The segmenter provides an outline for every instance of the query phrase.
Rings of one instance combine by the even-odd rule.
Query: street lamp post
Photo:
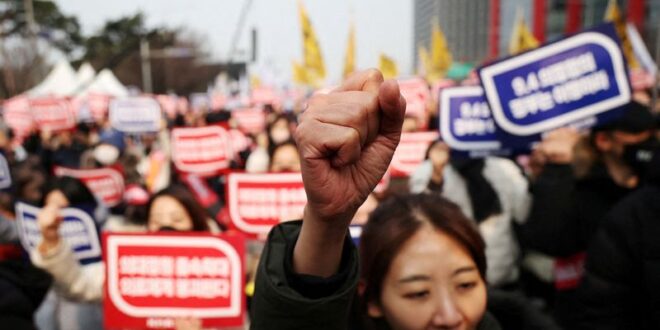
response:
[[[194,57],[195,55],[192,49],[181,47],[174,47],[151,51],[149,43],[146,38],[142,38],[140,42],[140,49],[141,65],[143,88],[143,93],[152,93],[153,91],[151,68],[151,59],[160,58],[168,59],[169,58],[175,58]]]
[[[143,93],[152,93],[153,90],[152,85],[152,78],[151,71],[150,54],[149,43],[146,38],[142,38],[140,42],[140,49],[141,65],[143,88]]]

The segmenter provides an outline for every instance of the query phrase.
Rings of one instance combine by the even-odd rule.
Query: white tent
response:
[[[92,93],[104,94],[117,97],[124,97],[129,95],[128,89],[115,77],[111,70],[107,69],[103,69],[90,84],[85,87],[77,96],[83,96]]]
[[[78,85],[78,90],[82,90],[89,84],[93,81],[96,75],[96,72],[92,66],[89,62],[84,62],[79,68],[76,74]]]
[[[63,59],[58,62],[44,80],[39,84],[33,88],[27,91],[27,95],[33,97],[46,96],[50,95],[57,96],[68,96],[73,94],[79,86],[76,73],[67,60]]]

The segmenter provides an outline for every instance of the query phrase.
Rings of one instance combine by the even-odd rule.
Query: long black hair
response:
[[[63,176],[59,177],[55,177],[50,180],[46,186],[44,191],[42,205],[46,197],[51,192],[57,190],[63,193],[63,194],[67,199],[70,205],[78,205],[82,204],[89,205],[95,208],[98,206],[98,202],[92,193],[84,183],[79,179],[67,176]]]

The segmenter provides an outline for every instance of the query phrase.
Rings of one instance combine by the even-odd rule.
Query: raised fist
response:
[[[336,221],[344,223],[351,220],[353,215],[382,177],[389,165],[400,138],[405,108],[405,101],[400,94],[398,84],[394,81],[383,82],[382,73],[373,69],[354,74],[339,87],[328,94],[315,96],[311,98],[295,133],[295,138],[301,158],[302,173],[308,200],[306,215],[322,221]]]

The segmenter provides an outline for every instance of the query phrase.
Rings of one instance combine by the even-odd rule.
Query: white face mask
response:
[[[275,144],[279,144],[285,142],[290,139],[290,132],[286,129],[275,129],[270,132],[270,134],[271,138]]]
[[[119,156],[119,150],[115,147],[111,145],[107,144],[101,144],[96,147],[93,152],[94,158],[101,164],[107,166],[112,164],[116,162]]]

